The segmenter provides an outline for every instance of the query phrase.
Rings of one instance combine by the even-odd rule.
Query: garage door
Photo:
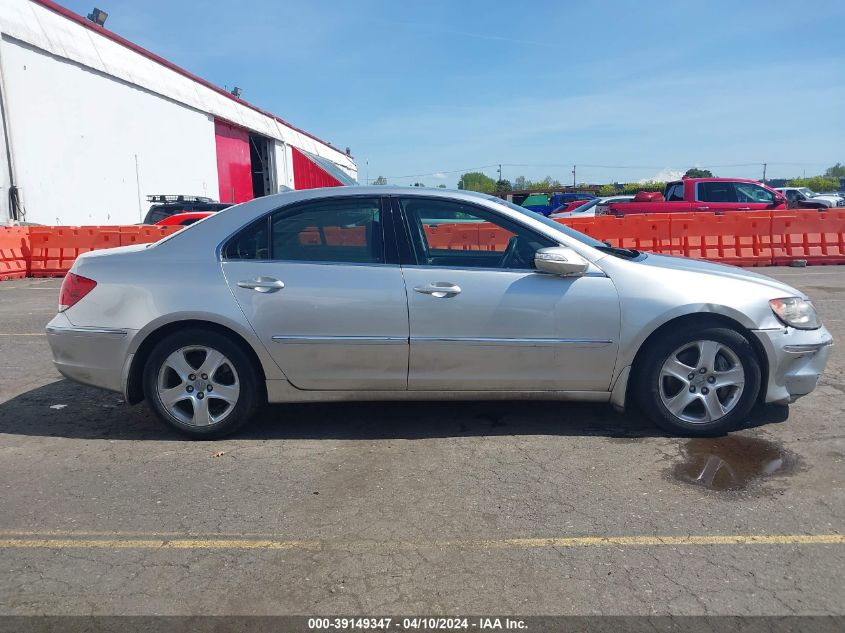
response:
[[[219,188],[219,202],[240,203],[253,199],[253,187],[251,169],[249,142],[249,134],[246,130],[215,119],[215,133]]]
[[[333,174],[319,164],[317,157],[292,146],[292,155],[295,190],[312,188],[340,186],[351,183],[341,181],[341,174]],[[341,171],[335,167],[336,171]]]

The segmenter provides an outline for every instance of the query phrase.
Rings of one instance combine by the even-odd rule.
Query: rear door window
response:
[[[725,203],[738,202],[737,194],[733,182],[720,181],[714,182],[701,182],[697,184],[697,201],[719,203]]]
[[[288,211],[279,211],[272,216],[270,234],[271,256],[273,260],[351,263],[384,263],[384,253],[380,206],[380,199],[374,198],[335,199],[310,203]]]

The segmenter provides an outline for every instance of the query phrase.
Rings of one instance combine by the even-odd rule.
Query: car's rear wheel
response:
[[[147,360],[143,377],[145,398],[155,413],[168,425],[185,435],[199,439],[212,439],[222,437],[235,431],[252,418],[261,403],[261,394],[259,378],[252,361],[240,346],[215,331],[193,328],[170,334],[157,343]]]
[[[644,413],[663,429],[673,433],[690,436],[706,436],[722,434],[735,428],[744,421],[756,402],[760,390],[761,371],[757,354],[747,339],[734,330],[726,328],[708,328],[677,333],[662,337],[650,347],[638,369],[637,397]]]

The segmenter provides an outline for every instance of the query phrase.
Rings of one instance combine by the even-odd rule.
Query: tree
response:
[[[683,176],[690,178],[710,178],[714,176],[711,171],[706,169],[694,168],[689,168]]]
[[[524,176],[520,176],[515,179],[514,184],[514,190],[522,190],[526,189],[526,179]]]
[[[793,179],[787,182],[787,186],[794,187],[807,187],[816,192],[833,191],[838,190],[840,185],[839,178],[818,176],[807,178],[799,178]]]
[[[495,182],[495,192],[505,192],[513,190],[512,183],[506,179],[502,179]]]
[[[652,192],[656,191],[663,192],[666,183],[658,181],[643,181],[645,182],[629,183],[622,184],[618,183],[603,185],[599,190],[599,196],[626,195],[634,195],[641,191],[647,191]]]
[[[824,176],[834,178],[845,178],[845,166],[837,162],[834,166],[830,167],[825,171]]]
[[[446,186],[445,184],[440,184],[439,183],[438,188],[444,188],[445,190]]]
[[[461,189],[486,193],[491,193],[495,191],[496,187],[496,181],[480,172],[471,172],[463,174],[458,184],[458,189]]]
[[[383,176],[379,176],[374,180],[373,180],[371,184],[376,185],[387,185],[387,179]]]

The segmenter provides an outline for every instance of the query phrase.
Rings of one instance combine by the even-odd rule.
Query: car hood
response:
[[[784,283],[770,277],[735,266],[715,263],[707,261],[673,256],[650,254],[638,264],[658,268],[710,275],[716,277],[737,279],[742,281],[753,282],[777,290],[783,296],[795,296],[807,298],[804,293]]]

